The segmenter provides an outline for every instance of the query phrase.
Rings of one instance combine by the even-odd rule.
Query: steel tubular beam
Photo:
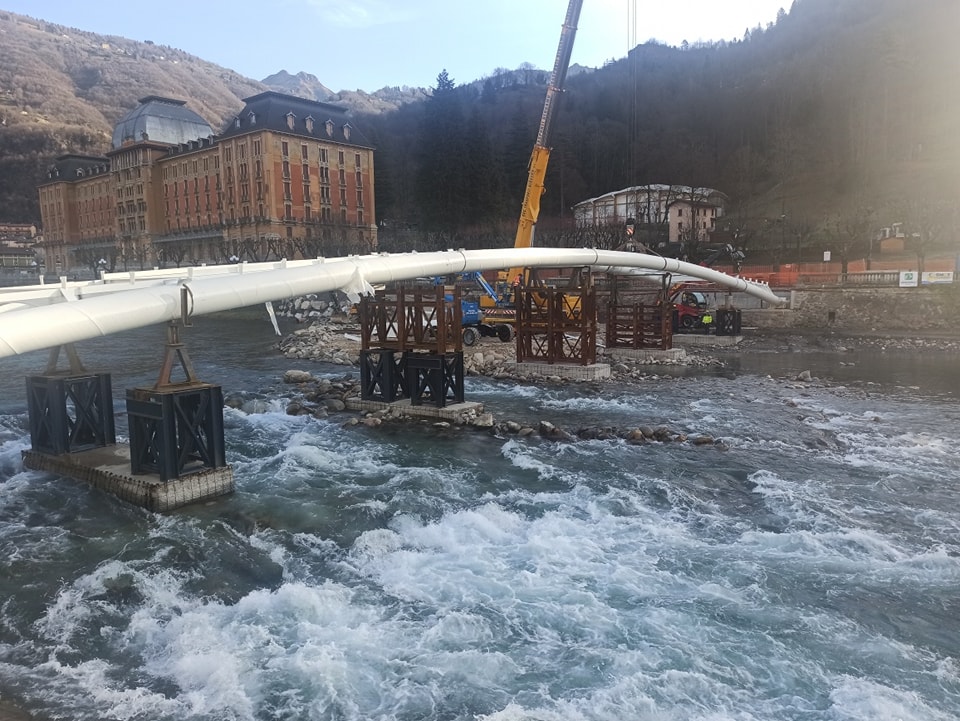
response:
[[[261,264],[242,274],[228,268],[211,270],[219,275],[193,275],[192,269],[168,269],[122,286],[96,283],[31,290],[27,296],[4,296],[6,312],[0,313],[0,358],[160,323],[314,293],[342,289],[355,296],[371,292],[370,284],[396,282],[426,276],[439,276],[509,267],[592,267],[593,272],[621,274],[681,274],[710,281],[778,305],[785,302],[765,285],[681,261],[640,253],[586,249],[530,248],[440,251],[429,253],[386,254]],[[68,290],[72,302],[63,302]],[[190,293],[183,294],[180,287],[189,287]],[[31,308],[30,303],[45,304]]]

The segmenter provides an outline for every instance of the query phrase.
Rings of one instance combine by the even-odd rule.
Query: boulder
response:
[[[492,413],[487,412],[481,414],[471,421],[471,425],[480,428],[492,428],[495,423],[494,418]]]
[[[312,381],[313,377],[309,372],[300,370],[291,369],[286,371],[283,376],[283,383],[294,384],[307,383]]]

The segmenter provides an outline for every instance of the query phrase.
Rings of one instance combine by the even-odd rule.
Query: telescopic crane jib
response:
[[[529,247],[533,244],[534,229],[539,216],[541,197],[544,192],[544,181],[550,153],[549,143],[552,125],[560,95],[564,88],[583,0],[570,0],[563,26],[553,69],[547,90],[536,141],[529,163],[527,179],[514,247],[519,248]],[[511,283],[519,276],[526,280],[525,268],[511,268],[506,274],[501,274],[501,282]]]

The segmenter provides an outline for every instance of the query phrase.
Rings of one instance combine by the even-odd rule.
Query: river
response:
[[[470,376],[466,393],[500,418],[546,419],[561,427],[661,425],[722,440],[718,443],[548,442],[424,424],[343,427],[343,418],[287,417],[281,373],[293,366],[334,377],[345,368],[289,362],[274,351],[276,339],[262,314],[240,312],[197,321],[182,333],[201,377],[246,400],[245,409],[225,408],[227,458],[236,473],[236,494],[165,515],[151,514],[72,480],[21,469],[20,452],[29,446],[23,376],[43,370],[45,353],[4,360],[0,424],[0,698],[42,719],[131,720],[650,721],[945,721],[960,718],[960,461],[955,448],[960,419],[957,356],[943,353],[726,353],[723,368],[664,369],[658,378],[631,384],[521,386]],[[126,387],[153,383],[161,357],[162,327],[79,344],[88,368],[112,371],[116,399]],[[127,437],[121,399],[117,401],[118,437]],[[793,380],[802,369],[819,379],[808,383]]]

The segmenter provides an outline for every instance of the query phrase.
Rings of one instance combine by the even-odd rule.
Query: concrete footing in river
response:
[[[734,346],[740,343],[743,339],[743,335],[721,335],[699,334],[694,333],[684,334],[677,333],[673,335],[673,346],[698,347],[725,347]]]
[[[30,450],[22,452],[24,466],[30,469],[54,473],[82,481],[150,511],[164,512],[234,492],[233,470],[228,466],[201,469],[166,481],[161,481],[158,474],[131,474],[130,449],[126,444],[115,444],[89,450],[57,455],[50,455]]]
[[[483,412],[484,407],[482,403],[472,402],[452,403],[442,407],[426,405],[412,405],[409,399],[402,399],[390,403],[372,400],[364,400],[357,398],[346,398],[345,402],[347,409],[357,411],[367,411],[394,410],[412,418],[436,419],[455,423],[459,423],[470,417],[475,417]]]
[[[554,376],[571,380],[590,381],[610,378],[612,374],[610,364],[598,363],[584,365],[555,363],[555,364],[532,362],[527,362],[506,363],[509,369],[518,376],[533,376],[550,377]]]
[[[684,348],[674,348],[665,350],[651,349],[609,348],[604,350],[604,356],[612,360],[679,362],[688,357]]]

